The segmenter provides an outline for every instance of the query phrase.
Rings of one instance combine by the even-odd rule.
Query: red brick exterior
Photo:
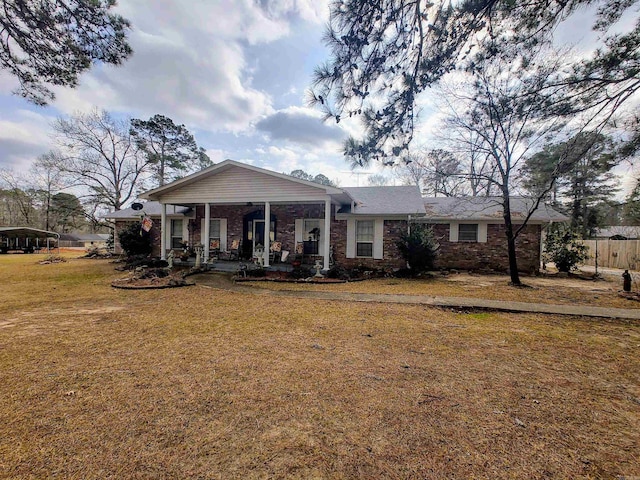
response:
[[[487,243],[449,242],[449,224],[434,224],[432,226],[440,247],[436,261],[436,268],[453,268],[469,270],[485,270],[508,271],[507,245],[504,225],[494,224],[487,225]],[[396,243],[401,233],[407,231],[407,220],[384,220],[383,259],[379,260],[371,258],[346,258],[347,230],[347,220],[335,220],[335,205],[331,213],[331,245],[333,249],[335,263],[346,268],[358,267],[394,269],[404,267],[405,263],[398,251]],[[271,217],[276,223],[275,240],[282,242],[282,249],[295,253],[295,220],[302,218],[324,219],[324,204],[294,205],[271,205]],[[245,233],[244,216],[255,213],[264,219],[264,206],[228,205],[211,205],[210,210],[211,218],[227,218],[227,246],[235,239],[243,240]],[[527,225],[517,238],[518,267],[520,271],[538,271],[540,260],[541,225]],[[195,219],[188,219],[189,244],[201,244],[201,227],[204,216],[204,205],[196,207]],[[160,256],[160,218],[154,218],[154,225],[151,231],[154,243],[153,255]],[[129,221],[116,221],[116,250],[117,254],[121,252],[117,234]],[[304,259],[313,263],[316,257]]]
[[[440,245],[436,262],[436,268],[452,268],[478,270],[485,270],[508,271],[508,265],[507,242],[504,225],[498,224],[489,224],[487,230],[487,243],[455,242],[449,242],[449,224],[434,224],[433,228],[434,234]],[[518,236],[516,243],[518,266],[518,270],[528,272],[537,271],[540,265],[541,231],[541,225],[527,225]]]

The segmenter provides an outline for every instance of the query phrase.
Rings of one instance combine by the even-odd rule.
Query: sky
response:
[[[185,124],[215,163],[229,158],[284,173],[300,168],[314,175],[322,173],[346,186],[364,181],[349,172],[349,166],[341,153],[341,144],[347,136],[348,127],[322,122],[320,111],[306,107],[305,92],[309,87],[314,68],[329,57],[321,39],[328,20],[328,0],[194,0],[187,2],[164,0],[120,0],[115,11],[131,21],[132,27],[129,38],[134,54],[121,66],[99,65],[82,74],[78,88],[53,88],[57,98],[46,107],[38,107],[12,94],[17,84],[9,75],[0,72],[0,167],[24,172],[36,157],[52,148],[51,123],[56,117],[89,111],[95,107],[106,110],[118,117],[147,119],[158,113],[170,117],[177,124]]]
[[[128,39],[135,53],[121,66],[99,65],[84,73],[77,88],[55,88],[56,100],[46,107],[38,107],[11,93],[16,87],[16,80],[0,70],[0,168],[26,171],[35,158],[53,148],[51,123],[58,117],[89,111],[95,107],[106,110],[117,117],[147,119],[156,114],[162,114],[187,127],[215,163],[228,158],[284,173],[300,168],[313,175],[321,173],[345,186],[366,185],[366,175],[352,173],[341,151],[342,141],[351,133],[357,133],[358,126],[348,121],[323,123],[319,111],[306,106],[305,97],[315,67],[330,57],[321,39],[328,20],[328,0],[120,0],[115,10],[129,20],[133,27]],[[558,32],[569,41],[586,50],[593,40],[583,17]],[[422,131],[427,133],[434,122],[426,100]],[[381,167],[371,166],[365,172],[378,173]]]

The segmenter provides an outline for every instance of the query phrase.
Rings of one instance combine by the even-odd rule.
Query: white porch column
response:
[[[210,234],[210,206],[209,202],[204,204],[205,211],[205,215],[204,230],[202,233],[203,238],[201,238],[201,242],[204,246],[204,257],[207,262],[210,256],[210,246],[209,242]]]
[[[331,200],[326,198],[325,203],[324,232],[324,246],[323,250],[324,262],[323,270],[329,270],[330,266],[329,264],[330,260],[331,237],[330,235],[331,213]]]
[[[162,203],[161,206],[161,259],[166,261],[167,249],[167,235],[168,233],[166,228],[167,226],[167,219],[166,204]]]
[[[263,259],[264,257],[264,266],[267,267],[269,266],[270,241],[270,202],[265,202],[265,241]]]

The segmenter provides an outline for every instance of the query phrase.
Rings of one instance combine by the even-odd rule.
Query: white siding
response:
[[[324,189],[305,185],[264,174],[236,167],[228,169],[171,191],[161,196],[161,201],[165,203],[198,203],[213,202],[228,203],[260,201],[313,200],[311,199],[323,200],[327,196]]]

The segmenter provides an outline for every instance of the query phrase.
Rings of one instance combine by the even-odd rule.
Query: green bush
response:
[[[407,263],[411,272],[414,276],[426,271],[433,269],[438,250],[440,246],[434,236],[432,228],[426,224],[410,224],[410,233],[405,233],[401,235],[400,239],[396,244],[399,251],[403,258]]]
[[[568,272],[578,268],[576,267],[588,258],[588,248],[582,243],[579,234],[564,224],[552,224],[547,231],[543,256],[544,263],[553,262],[559,272]]]
[[[119,232],[118,237],[122,248],[128,256],[143,255],[150,255],[152,251],[152,239],[150,233],[143,230],[140,222],[135,222]]]

